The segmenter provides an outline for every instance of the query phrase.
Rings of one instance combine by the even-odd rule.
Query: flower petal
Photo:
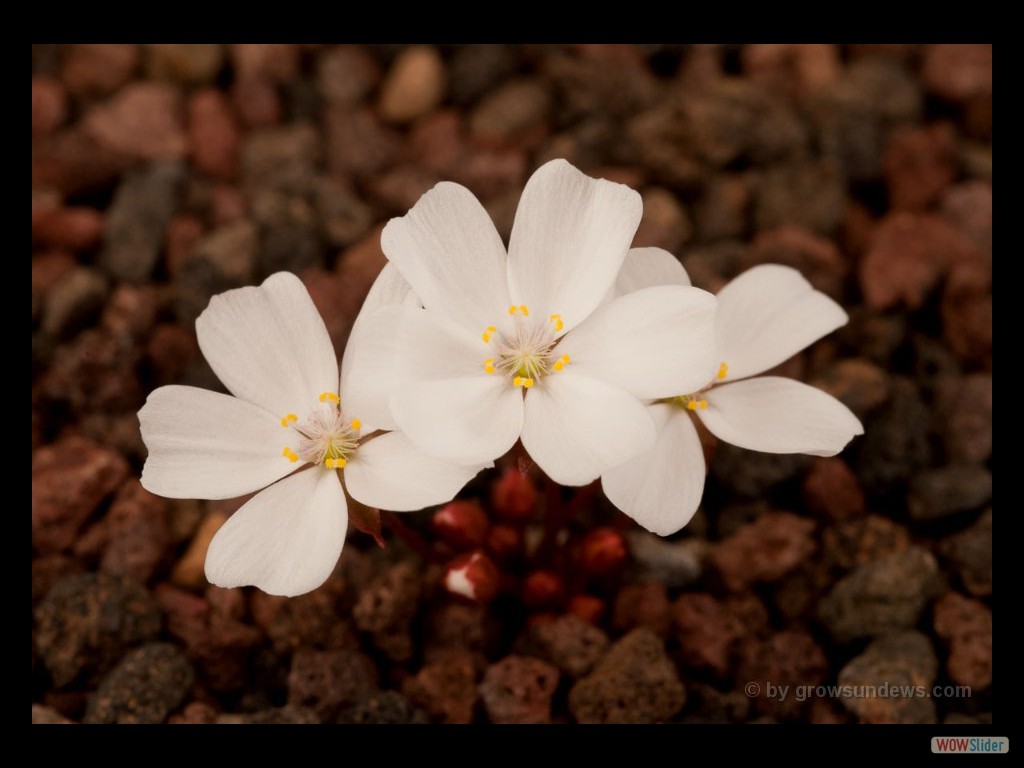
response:
[[[366,505],[392,511],[411,511],[450,501],[485,465],[465,466],[433,458],[418,450],[405,435],[399,432],[390,432],[374,438],[358,448],[352,455],[344,471],[345,484],[352,497]]]
[[[243,495],[263,488],[298,468],[281,455],[283,446],[295,447],[295,431],[280,427],[280,418],[254,405],[232,396],[192,387],[173,385],[158,388],[150,394],[138,415],[143,439],[149,451],[143,470],[141,481],[146,490],[170,498],[224,499]]]
[[[759,374],[783,362],[848,321],[847,313],[831,298],[815,289],[797,270],[783,265],[767,264],[749,269],[724,286],[717,296],[719,301],[716,336],[720,359],[728,365],[728,380],[735,380]]]
[[[615,281],[641,218],[642,206],[640,195],[625,185],[588,177],[564,160],[552,160],[538,169],[527,183],[519,203],[510,239],[508,268],[509,292],[514,303],[523,304],[544,315],[560,313],[566,331],[582,322],[605,297]]]
[[[359,418],[363,423],[364,434],[375,429],[393,430],[399,428],[390,410],[389,400],[392,393],[404,385],[423,381],[481,375],[488,348],[479,337],[474,337],[453,321],[418,307],[403,304],[399,306],[385,306],[367,314],[362,312],[349,337],[343,362],[340,394],[346,414]]]
[[[637,397],[648,399],[674,396],[695,391],[710,382],[717,362],[714,343],[714,322],[716,303],[714,296],[700,289],[683,286],[659,286],[639,290],[602,305],[584,322],[566,336],[556,349],[556,353],[570,355],[570,368],[577,373],[612,383]]]
[[[480,372],[467,377],[421,382],[409,384],[392,394],[390,401],[392,415],[400,428],[420,451],[437,458],[468,465],[479,464],[493,460],[508,451],[519,437],[523,422],[523,398],[520,390],[513,388],[504,376],[490,376]]]
[[[443,181],[424,194],[404,217],[390,219],[382,232],[381,245],[385,254],[407,281],[426,308],[446,315],[475,333],[503,320],[502,315],[509,305],[506,272],[506,253],[501,240],[487,212],[469,190],[458,184]]]
[[[384,307],[400,305],[420,306],[419,300],[413,292],[411,287],[393,263],[387,262],[372,285],[353,325],[358,325],[360,318],[377,310]]]
[[[302,282],[293,274],[281,272],[268,277],[261,286],[234,289],[213,297],[209,305],[195,322],[199,346],[214,372],[233,394],[278,416],[291,412],[302,413],[315,407],[317,395],[326,391],[334,392],[338,382],[337,359],[325,325]]]
[[[739,447],[770,453],[804,453],[830,457],[840,452],[854,436],[863,434],[863,426],[851,411],[838,400],[822,391],[806,384],[782,377],[758,377],[715,387],[705,393],[709,407],[695,411],[707,427],[716,437]]]
[[[679,530],[691,520],[701,501],[706,473],[703,450],[697,431],[688,413],[677,406],[662,403],[648,406],[648,411],[658,430],[657,440],[653,447],[625,463],[604,473],[601,477],[604,493],[615,506],[649,531],[662,536],[667,536]]]
[[[207,579],[214,584],[226,588],[253,585],[272,595],[294,596],[306,593],[320,586],[331,574],[341,553],[347,527],[346,501],[336,472],[312,467],[280,481],[258,494],[241,507],[216,533],[208,549],[205,567]]]
[[[653,445],[656,435],[654,426],[643,405],[625,391],[608,383],[567,371],[545,377],[540,385],[529,390],[526,399],[522,438],[523,445],[537,465],[555,482],[565,485],[585,485],[611,468],[619,465]]]
[[[616,279],[615,292],[618,297],[644,288],[665,285],[691,286],[691,282],[685,269],[678,259],[668,251],[658,247],[643,247],[630,249]]]

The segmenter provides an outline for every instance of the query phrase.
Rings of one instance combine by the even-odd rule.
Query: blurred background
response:
[[[989,45],[565,45],[375,46],[203,45],[34,45],[32,79],[32,471],[33,721],[148,722],[991,722],[991,415],[992,51]],[[295,600],[207,586],[201,567],[211,535],[242,502],[170,501],[149,495],[137,481],[145,456],[135,414],[152,388],[173,382],[223,389],[199,354],[193,323],[212,295],[290,269],[304,279],[340,351],[363,298],[383,264],[379,230],[440,179],[462,182],[482,200],[506,242],[523,184],[535,167],[554,157],[641,191],[645,210],[634,244],[660,246],[678,255],[697,286],[714,291],[740,271],[765,261],[791,265],[850,311],[851,323],[779,369],[841,397],[867,428],[839,457],[769,456],[718,445],[700,513],[679,535],[663,540],[642,531],[595,494],[564,495],[575,515],[545,533],[545,511],[555,503],[540,479],[504,462],[467,486],[460,512],[405,514],[403,540],[428,544],[415,554],[388,529],[386,549],[352,531],[338,570],[323,588]],[[493,561],[496,599],[484,608],[458,601],[440,586],[446,561],[475,549]],[[882,685],[921,686],[914,696],[867,695]],[[814,686],[850,685],[844,696]]]

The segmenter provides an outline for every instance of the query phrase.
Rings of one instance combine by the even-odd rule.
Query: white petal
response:
[[[369,506],[392,511],[412,511],[451,500],[485,465],[465,466],[433,458],[416,449],[406,436],[399,432],[390,432],[374,438],[358,448],[350,458],[344,472],[346,487],[353,498]]]
[[[814,387],[783,377],[758,377],[713,388],[704,394],[709,407],[695,411],[707,427],[716,437],[739,447],[770,453],[804,453],[830,457],[840,452],[854,436],[863,434],[863,426],[851,411],[837,399]]]
[[[641,218],[642,204],[640,194],[624,185],[588,177],[564,160],[553,160],[538,169],[527,183],[517,209],[509,246],[509,291],[514,304],[525,304],[533,311],[545,315],[560,313],[566,331],[582,322],[604,298],[614,283]]]
[[[724,286],[718,294],[719,303],[716,336],[720,359],[728,365],[728,380],[735,380],[759,374],[779,364],[848,321],[847,313],[831,298],[815,289],[797,270],[783,265],[769,264],[752,267]]]
[[[547,377],[538,385],[528,391],[522,433],[523,445],[537,465],[555,482],[565,485],[583,485],[592,481],[608,469],[617,466],[650,447],[655,442],[656,432],[650,417],[641,403],[621,388],[567,370]]]
[[[385,254],[407,281],[426,308],[444,314],[474,332],[482,332],[487,326],[501,323],[509,305],[507,285],[505,249],[489,215],[470,191],[458,184],[443,181],[424,194],[406,215],[389,221],[381,234],[381,245]]]
[[[338,382],[338,370],[336,356],[325,325],[302,282],[292,273],[278,273],[268,278],[261,286],[234,289],[213,297],[208,307],[195,322],[199,345],[210,366],[229,390],[237,396],[262,407],[279,417],[287,413],[304,414],[316,406],[320,392],[334,392]]]
[[[701,388],[711,380],[717,362],[714,343],[714,324],[716,301],[713,295],[700,289],[683,286],[660,286],[638,290],[601,306],[582,324],[565,336],[555,351],[570,355],[570,368],[577,373],[610,382],[640,398],[651,399],[685,394]]]
[[[358,324],[362,316],[384,307],[400,305],[419,306],[419,301],[409,284],[393,264],[388,261],[381,271],[368,292],[354,324]]]
[[[207,579],[214,584],[226,588],[253,585],[272,595],[296,596],[317,588],[330,576],[340,556],[347,527],[347,504],[336,472],[311,467],[269,487],[244,504],[216,533],[208,550],[205,567]]]
[[[602,475],[602,487],[609,500],[619,509],[649,531],[662,536],[667,536],[679,530],[691,520],[701,502],[706,472],[702,446],[695,427],[687,412],[675,405],[653,404],[647,408],[658,430],[657,441],[651,449]]]
[[[417,448],[431,456],[466,465],[485,463],[502,455],[510,449],[520,434],[523,423],[523,398],[520,390],[511,386],[507,378],[496,374],[491,376],[479,372],[468,377],[421,382],[408,385],[397,391],[390,398],[391,412],[400,428]]]
[[[389,400],[392,393],[404,385],[445,378],[483,375],[483,362],[490,348],[478,337],[474,337],[454,322],[436,314],[410,305],[382,307],[368,314],[361,313],[362,320],[354,326],[347,343],[342,370],[341,391],[342,405],[347,415],[361,419],[365,434],[374,429],[394,430],[398,426],[390,410]]]
[[[691,282],[684,267],[676,257],[664,249],[655,247],[644,247],[634,248],[629,251],[616,279],[615,293],[621,296],[644,288],[665,285],[691,286]]]
[[[172,385],[158,388],[150,394],[139,414],[141,433],[148,450],[141,481],[146,489],[158,495],[173,498],[223,499],[244,495],[264,487],[295,470],[297,466],[281,455],[283,446],[295,447],[295,430],[280,427],[280,418],[254,405],[232,396],[191,387]]]

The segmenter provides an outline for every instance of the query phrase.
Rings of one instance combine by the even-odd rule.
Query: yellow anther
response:
[[[562,360],[567,364],[571,363],[571,359],[569,354],[563,354],[561,360]]]
[[[721,380],[725,378],[728,374],[728,365],[724,362],[722,362],[718,370],[717,375],[717,379]]]
[[[516,312],[518,308],[514,305],[510,305],[512,306],[509,306],[508,311],[510,315],[515,315]]]
[[[523,388],[530,388],[534,386],[535,380],[532,378],[527,378],[523,380]]]
[[[555,361],[552,368],[556,371],[562,371],[566,363],[560,359]]]
[[[707,409],[708,405],[708,401],[705,399],[703,399],[698,402],[699,409]]]
[[[697,410],[698,406],[697,401],[690,400],[686,404],[686,409],[693,411]]]
[[[564,327],[564,323],[561,314],[552,314],[549,319],[555,326],[555,331],[557,332],[561,331]]]
[[[290,413],[284,416],[280,421],[281,427],[286,427],[290,424],[288,423],[297,421],[297,415]]]
[[[345,467],[347,463],[347,460],[343,458],[327,458],[324,462],[326,468],[333,469],[341,469]]]
[[[525,317],[529,315],[529,310],[527,306],[525,305],[521,305],[520,304],[519,309]]]
[[[484,361],[484,369],[485,373],[490,374],[494,374],[495,370],[493,358],[489,358]]]
[[[513,385],[516,387],[521,387],[524,385],[524,381],[523,377],[516,376],[513,380]]]
[[[489,343],[492,334],[496,332],[496,328],[493,326],[488,326],[482,334],[482,338],[485,343]]]
[[[324,392],[319,395],[319,402],[325,402],[329,401],[335,404],[340,403],[340,399],[338,395],[332,392]]]
[[[299,460],[299,456],[289,447],[285,446],[282,451],[282,456],[286,458],[293,463]]]
[[[352,420],[351,425],[351,429],[357,431],[361,429],[361,421],[357,418]]]

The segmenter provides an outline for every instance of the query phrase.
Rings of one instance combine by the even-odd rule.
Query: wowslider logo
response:
[[[1007,753],[1009,749],[1008,737],[931,737],[931,752],[936,753]]]

